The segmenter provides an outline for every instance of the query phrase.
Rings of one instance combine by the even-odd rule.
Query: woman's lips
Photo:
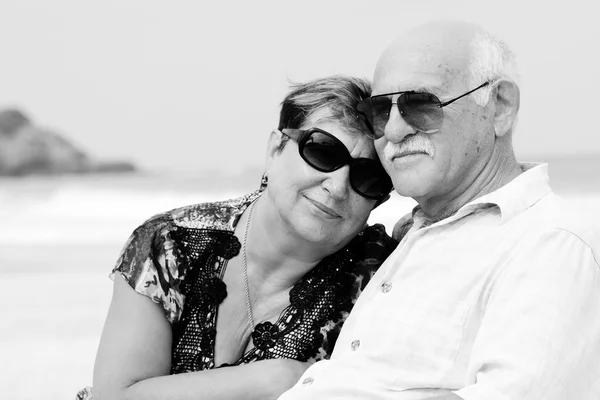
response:
[[[326,214],[332,218],[341,218],[341,215],[338,213],[333,209],[320,202],[315,200],[308,197],[306,197],[308,201],[325,214]]]

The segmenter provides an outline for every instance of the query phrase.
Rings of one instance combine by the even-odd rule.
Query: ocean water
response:
[[[0,179],[0,301],[3,307],[0,323],[0,397],[13,400],[43,398],[51,400],[73,398],[79,388],[91,384],[94,358],[104,319],[110,302],[112,283],[107,277],[121,247],[133,229],[154,214],[188,204],[232,198],[258,188],[261,170],[249,168],[242,173],[223,174],[220,170],[201,173],[149,173]],[[600,168],[600,159],[559,159],[549,165],[554,189],[569,201],[574,208],[584,212],[592,223],[600,227],[600,181],[596,173]],[[382,222],[390,234],[397,219],[411,210],[416,202],[393,194],[393,198],[372,213],[369,223]]]
[[[259,184],[261,173],[260,168],[247,168],[237,172],[226,173],[217,170],[171,173],[165,172],[122,174],[70,175],[50,177],[0,178],[0,245],[77,244],[93,244],[123,242],[132,229],[154,214],[188,204],[232,198],[256,189]],[[586,209],[588,205],[593,209],[594,201],[600,192],[600,157],[554,158],[550,163],[551,184],[556,192]],[[383,222],[390,232],[396,220],[416,204],[412,199],[402,198],[394,193],[391,199],[373,212],[369,222]],[[8,266],[0,266],[0,272]]]

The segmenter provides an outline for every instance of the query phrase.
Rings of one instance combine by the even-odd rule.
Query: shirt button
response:
[[[351,347],[352,351],[354,351],[358,349],[360,345],[360,340],[355,340],[351,342]]]
[[[381,285],[381,289],[383,293],[388,293],[392,288],[392,283],[390,282],[385,282]]]
[[[302,382],[302,384],[306,386],[311,385],[314,381],[315,380],[311,377],[309,377],[305,378]]]

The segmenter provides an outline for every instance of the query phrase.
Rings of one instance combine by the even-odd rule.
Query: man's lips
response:
[[[397,158],[406,157],[406,156],[415,155],[429,155],[426,151],[422,151],[416,150],[414,151],[407,151],[398,153],[393,155],[391,158],[392,161]]]
[[[306,197],[308,201],[312,204],[317,208],[326,214],[330,215],[333,218],[341,218],[341,215],[334,210],[329,207],[328,207],[322,203],[308,197]]]

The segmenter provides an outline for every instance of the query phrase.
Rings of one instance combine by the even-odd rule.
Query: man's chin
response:
[[[400,169],[393,169],[389,171],[395,191],[400,195],[405,197],[418,198],[425,196],[431,191],[431,187],[434,180],[434,176],[433,171],[427,168],[404,168]]]
[[[399,185],[399,187],[395,187],[395,190],[400,196],[405,197],[412,198],[416,200],[425,197],[427,193],[427,190],[423,188],[414,188],[410,187],[402,186]]]
[[[431,180],[423,177],[419,177],[415,175],[412,175],[407,177],[403,176],[397,176],[392,178],[395,191],[401,196],[405,197],[409,197],[414,199],[426,197],[431,190]]]

